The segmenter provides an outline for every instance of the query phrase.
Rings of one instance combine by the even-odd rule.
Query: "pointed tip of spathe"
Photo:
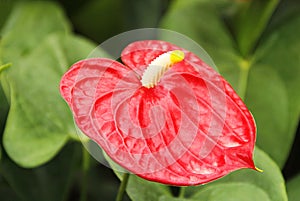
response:
[[[255,169],[257,171],[262,173],[263,171],[263,170],[255,166],[254,170]]]

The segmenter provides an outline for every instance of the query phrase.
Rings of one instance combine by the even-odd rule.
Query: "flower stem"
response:
[[[184,186],[180,187],[178,198],[179,197],[180,198],[184,198],[185,194],[186,187]]]
[[[89,153],[83,145],[82,148],[82,179],[81,188],[80,201],[87,201],[87,180],[88,172],[90,165],[90,157]]]
[[[130,176],[129,173],[124,173],[123,178],[121,182],[121,185],[120,185],[116,199],[116,201],[122,201],[125,193],[126,188],[128,183],[129,177]]]
[[[242,100],[246,99],[245,98],[247,88],[248,78],[249,69],[251,64],[250,63],[248,60],[242,60],[240,64],[240,73],[238,85],[238,91],[237,91]]]

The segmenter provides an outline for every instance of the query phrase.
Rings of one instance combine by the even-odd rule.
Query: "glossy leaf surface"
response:
[[[72,177],[74,177],[75,172],[78,168],[79,159],[78,156],[80,156],[80,144],[71,143],[64,147],[61,151],[53,160],[46,164],[37,168],[33,169],[28,169],[22,168],[9,159],[7,155],[4,156],[0,163],[1,167],[1,174],[9,185],[13,190],[14,194],[18,195],[21,198],[15,199],[7,199],[6,194],[2,193],[0,195],[0,199],[5,201],[12,200],[36,201],[43,200],[48,201],[65,200],[70,189],[71,185]]]
[[[122,61],[127,65],[108,59],[97,58],[84,60],[74,64],[61,80],[61,94],[68,103],[72,110],[77,124],[82,131],[101,146],[114,161],[134,173],[146,179],[174,185],[192,185],[209,182],[239,168],[255,168],[252,159],[252,152],[254,147],[256,127],[252,116],[244,104],[228,83],[217,73],[194,54],[172,44],[161,41],[139,41],[129,45],[122,51]],[[186,58],[181,62],[173,65],[171,69],[165,73],[157,86],[149,89],[141,86],[140,78],[149,63],[158,56],[172,50],[183,50]]]
[[[289,181],[288,180],[287,186],[287,190],[289,201],[297,201],[299,198],[300,194],[299,190],[300,182],[300,174],[297,175]]]
[[[80,59],[85,58],[88,54],[95,46],[85,39],[71,35],[68,22],[64,17],[61,8],[54,3],[48,2],[26,2],[22,3],[17,3],[12,12],[2,31],[2,36],[0,44],[0,55],[2,62],[13,64],[0,72],[0,78],[2,87],[10,107],[3,136],[3,146],[10,158],[19,165],[23,167],[35,167],[48,161],[55,156],[65,144],[70,137],[77,138],[72,116],[66,105],[60,96],[58,91],[59,81],[67,66],[75,62]],[[31,31],[36,29],[39,24],[39,31]]]

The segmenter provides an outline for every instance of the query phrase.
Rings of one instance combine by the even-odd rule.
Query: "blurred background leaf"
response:
[[[291,143],[286,143],[287,139],[287,134],[289,121],[288,116],[288,108],[289,104],[288,99],[286,85],[278,74],[271,66],[253,65],[250,70],[245,99],[247,105],[254,116],[257,126],[258,133],[257,138],[257,144],[264,147],[262,148],[272,154],[273,158],[278,160],[277,162],[282,168],[289,153]],[[288,142],[292,142],[291,138]],[[294,133],[291,133],[292,136]]]
[[[1,161],[1,167],[0,172],[5,180],[13,190],[14,193],[10,192],[14,198],[16,196],[20,198],[12,200],[37,201],[43,200],[44,201],[64,200],[68,197],[68,193],[72,184],[73,179],[75,173],[79,166],[80,158],[80,152],[81,148],[79,144],[75,143],[70,143],[50,162],[44,165],[34,169],[25,169],[20,167],[9,159],[7,155],[4,155],[4,157]],[[3,200],[9,201],[7,194],[0,194],[0,199]]]
[[[5,96],[1,85],[0,86],[0,135],[4,130],[5,125],[8,112],[9,108],[9,106]]]
[[[72,9],[67,9],[71,19],[75,26],[77,31],[86,36],[100,43],[109,38],[122,32],[131,30],[132,29],[154,27],[156,27],[158,23],[161,16],[162,16],[168,5],[168,0],[142,0],[138,1],[130,0],[125,1],[119,0],[94,0],[86,1],[84,4],[83,1],[78,0],[81,6],[77,6]]]
[[[87,57],[91,50],[95,49],[95,45],[88,41],[79,37],[69,34],[69,24],[64,17],[60,8],[55,4],[48,2],[31,2],[29,3],[22,3],[17,5],[4,29],[0,49],[1,47],[3,61],[14,61],[13,65],[8,69],[2,71],[1,76],[1,81],[3,85],[11,107],[8,116],[3,141],[4,146],[8,154],[15,162],[24,167],[34,167],[42,164],[53,158],[65,144],[70,137],[76,137],[76,132],[71,114],[65,103],[60,96],[58,88],[60,78],[70,65],[79,60]],[[23,23],[24,18],[30,20]],[[25,33],[21,36],[17,34],[21,32]]]
[[[19,57],[25,56],[30,53],[30,51],[47,37],[47,34],[54,33],[60,31],[65,33],[70,32],[70,25],[64,15],[63,11],[57,4],[45,1],[45,2],[36,1],[34,2],[29,2],[25,3],[23,2],[15,4],[13,10],[10,15],[1,31],[2,38],[1,39],[0,53],[2,62],[5,63],[18,61]]]
[[[255,0],[250,1],[240,1],[239,9],[231,19],[230,21],[231,27],[233,30],[236,41],[241,54],[246,57],[251,54],[259,40],[274,11],[277,7],[279,0],[271,0],[267,1]]]
[[[1,77],[6,79],[10,86],[10,103],[11,105],[7,121],[3,140],[4,146],[10,157],[21,166],[26,167],[32,167],[40,165],[51,159],[64,145],[71,136],[76,136],[76,132],[71,114],[65,103],[61,99],[58,88],[60,78],[70,65],[80,58],[84,58],[91,51],[93,46],[81,39],[73,36],[67,36],[63,34],[55,34],[50,36],[43,42],[36,47],[27,58],[24,58],[21,64],[14,65],[5,71]],[[76,48],[71,47],[75,45]]]
[[[116,177],[111,169],[101,164],[97,161],[96,160],[92,160],[90,169],[88,175],[87,179],[88,185],[88,195],[87,200],[100,200],[98,199],[110,201],[111,200],[115,200],[118,190],[119,185],[119,181]],[[78,195],[79,194],[80,190],[79,186],[76,191]],[[127,197],[125,197],[124,201],[129,200],[131,200]],[[71,201],[76,200],[76,197],[73,198],[69,200]],[[78,183],[80,184],[80,179]]]
[[[300,14],[298,14],[281,26],[276,30],[275,30],[267,36],[265,36],[264,43],[261,42],[259,55],[258,62],[259,63],[270,66],[273,70],[277,71],[278,74],[284,82],[285,86],[286,86],[289,104],[288,111],[288,121],[287,129],[285,133],[285,139],[283,144],[287,144],[291,146],[294,139],[294,135],[296,131],[299,122],[300,110],[300,94],[298,93],[300,85],[300,56],[299,52],[300,44],[300,38],[297,36],[300,31]],[[282,150],[280,146],[281,151],[289,153],[290,149],[283,149]],[[268,79],[268,75],[266,75],[266,79]]]
[[[289,201],[295,201],[299,200],[300,194],[299,188],[300,186],[300,174],[299,174],[296,176],[287,183],[287,190]]]
[[[122,24],[123,15],[122,0],[117,0],[113,1],[109,0],[93,0],[89,1],[71,13],[71,18],[77,30],[92,39],[99,42],[103,41],[108,38],[121,32],[124,30],[123,23]]]
[[[9,185],[0,174],[0,195],[1,201],[7,201],[16,200],[16,201],[21,199],[21,198],[17,196],[17,195]]]
[[[161,17],[166,10],[168,6],[168,0],[143,0],[137,1],[133,0],[129,0],[127,1],[122,1],[122,6],[124,13],[125,18],[124,23],[127,30],[129,29],[146,28],[153,27],[157,27],[158,24]]]
[[[1,31],[2,27],[5,23],[7,19],[7,17],[8,17],[13,6],[13,2],[12,1],[8,1],[2,2],[1,0],[0,5],[0,29]],[[1,37],[1,33],[0,35]]]

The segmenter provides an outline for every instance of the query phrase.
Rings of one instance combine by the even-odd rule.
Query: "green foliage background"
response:
[[[221,73],[232,85],[243,99],[255,117],[258,129],[255,162],[264,172],[260,173],[249,170],[239,170],[214,182],[202,186],[186,187],[184,196],[178,196],[178,188],[146,181],[134,175],[130,176],[125,199],[137,201],[190,201],[203,200],[212,201],[247,200],[294,201],[299,200],[300,174],[300,137],[296,133],[299,122],[300,106],[300,12],[300,2],[295,0],[244,1],[224,0],[139,0],[96,0],[24,1],[0,0],[0,134],[1,138],[0,151],[0,201],[69,200],[114,200],[119,183],[118,178],[122,181],[122,175],[99,164],[93,159],[88,157],[77,136],[71,113],[59,94],[58,85],[61,77],[68,67],[78,60],[83,59],[101,42],[121,32],[137,28],[154,27],[169,29],[186,35],[198,43],[210,54]],[[108,159],[112,166],[117,165]]]

